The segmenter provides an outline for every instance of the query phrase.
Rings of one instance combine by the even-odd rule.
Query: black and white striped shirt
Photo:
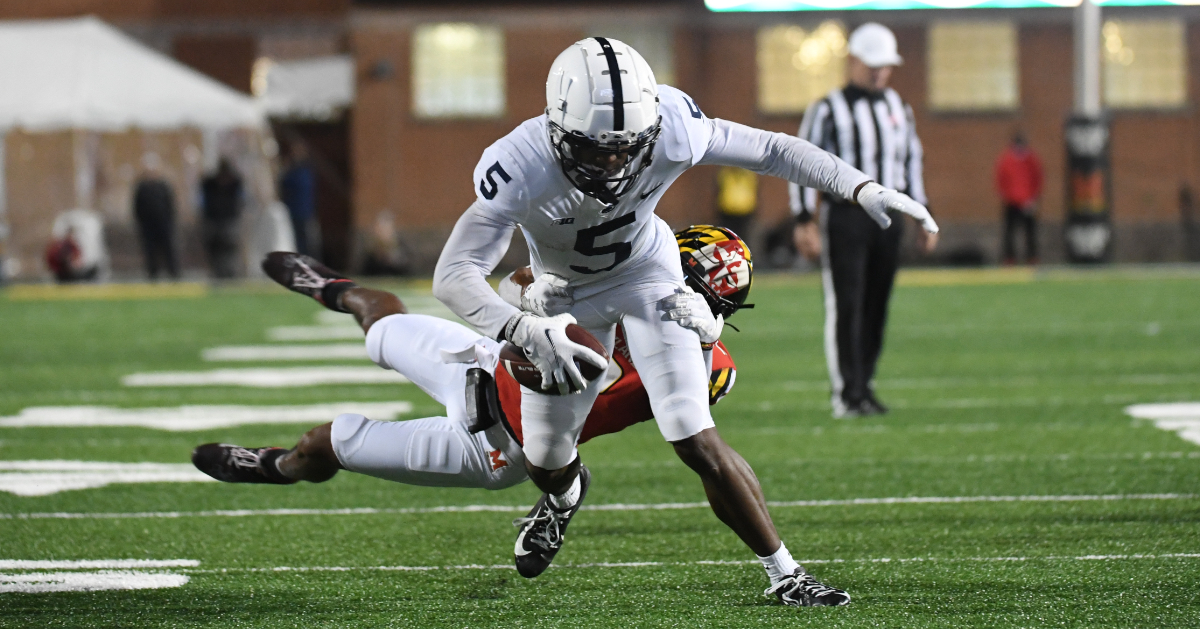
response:
[[[923,181],[923,149],[916,132],[912,109],[890,88],[876,93],[851,85],[833,92],[809,106],[802,120],[798,136],[835,155],[862,171],[882,186],[904,192],[923,205],[928,204]],[[791,211],[800,223],[809,221],[818,212],[818,191],[793,183],[789,185]]]

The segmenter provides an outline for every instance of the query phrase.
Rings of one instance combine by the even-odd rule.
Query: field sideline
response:
[[[345,473],[322,485],[232,486],[198,479],[187,460],[192,446],[208,441],[290,446],[302,432],[346,407],[409,419],[440,414],[441,409],[410,383],[370,380],[378,370],[354,353],[362,335],[306,299],[263,285],[88,288],[78,291],[28,285],[0,290],[0,627],[191,626],[250,627],[672,627],[813,626],[827,627],[1196,627],[1200,615],[1200,407],[1130,405],[1200,403],[1200,273],[1194,269],[1137,267],[1098,271],[910,271],[896,290],[878,391],[894,410],[888,417],[841,421],[829,418],[820,287],[814,276],[760,275],[751,299],[758,307],[738,314],[724,337],[739,367],[736,387],[713,411],[721,433],[754,465],[788,548],[822,581],[849,591],[855,602],[843,609],[786,609],[761,596],[767,580],[754,557],[706,508],[702,488],[649,423],[580,448],[596,480],[553,569],[531,582],[512,571],[512,520],[538,497],[530,483],[500,492],[409,487]],[[422,281],[389,284],[418,312],[445,314]]]

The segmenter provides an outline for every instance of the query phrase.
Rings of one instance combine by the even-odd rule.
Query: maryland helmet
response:
[[[728,318],[741,308],[752,308],[753,304],[745,304],[752,285],[752,260],[749,248],[734,232],[726,228],[709,225],[693,225],[675,233],[687,284],[694,290],[704,296],[714,313]]]
[[[650,66],[637,51],[616,39],[592,37],[577,42],[561,53],[552,65],[546,85],[547,104],[546,113],[550,140],[566,176],[580,191],[608,205],[614,205],[621,196],[630,191],[642,173],[650,164],[654,146],[661,128],[657,85]]]

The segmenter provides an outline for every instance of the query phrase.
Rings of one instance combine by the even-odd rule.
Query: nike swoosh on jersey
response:
[[[657,184],[657,185],[646,192],[640,195],[640,200],[644,200],[647,198],[662,186],[664,184],[661,182]]]

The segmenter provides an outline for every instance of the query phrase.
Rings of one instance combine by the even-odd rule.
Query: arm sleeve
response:
[[[433,294],[453,312],[488,337],[500,339],[506,323],[521,310],[503,300],[485,279],[508,250],[515,224],[496,216],[478,203],[474,203],[458,220],[440,256],[434,272]]]
[[[715,345],[711,354],[712,360],[710,367],[710,405],[714,405],[730,392],[736,379],[736,367],[731,355],[720,340]]]
[[[775,176],[808,188],[834,194],[844,199],[853,199],[855,187],[871,179],[835,156],[802,139],[780,133],[774,133],[719,119],[711,119],[712,135],[705,155],[699,163],[740,167],[760,174]]]
[[[826,100],[822,99],[808,108],[805,113],[798,132],[797,137],[807,141],[818,147],[824,147],[827,140],[826,126],[830,119],[830,106]],[[793,215],[799,223],[806,223],[814,219],[817,209],[818,193],[815,189],[802,187],[794,182],[788,182],[790,207]]]

